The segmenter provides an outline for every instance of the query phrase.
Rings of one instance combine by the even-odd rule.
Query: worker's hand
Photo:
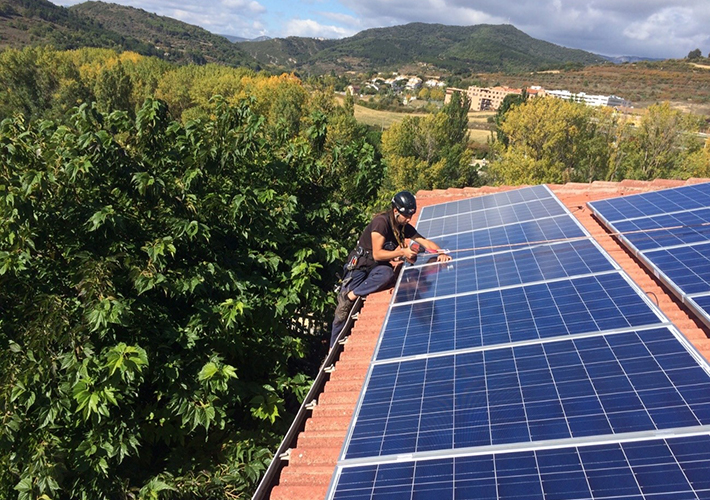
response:
[[[452,260],[452,257],[449,255],[444,253],[440,253],[437,258],[437,262],[448,262]]]
[[[407,246],[405,247],[400,247],[402,251],[402,255],[406,260],[411,262],[416,261],[417,256],[417,252],[412,249],[411,247]]]

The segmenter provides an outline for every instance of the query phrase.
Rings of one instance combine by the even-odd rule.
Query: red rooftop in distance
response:
[[[323,500],[326,496],[374,351],[392,296],[392,290],[369,295],[344,346],[342,353],[302,432],[298,436],[296,447],[291,450],[289,463],[281,472],[277,485],[272,489],[269,497],[273,500]],[[638,286],[649,295],[663,312],[706,359],[710,359],[710,330],[698,320],[639,262],[604,229],[586,206],[586,202],[706,182],[710,179],[694,179],[679,181],[659,179],[651,182],[628,180],[617,182],[570,183],[559,185],[548,185],[554,193],[612,258],[617,262]],[[523,186],[490,187],[421,191],[416,194],[419,208],[426,206],[516,189]]]

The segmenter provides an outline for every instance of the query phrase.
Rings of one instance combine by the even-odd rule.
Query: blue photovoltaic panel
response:
[[[430,301],[421,301],[391,307],[376,356],[378,360],[499,344],[641,326],[659,323],[659,319],[642,298],[618,272],[498,290]]]
[[[347,450],[346,459],[463,448],[644,431],[710,424],[710,376],[666,328],[495,349],[375,365],[372,372]]]
[[[710,436],[702,434],[684,437],[526,451],[358,466],[343,469],[334,498],[338,500],[372,500],[376,499],[421,500],[496,500],[501,499],[538,500],[707,500],[710,496]]]
[[[687,294],[704,293],[710,293],[710,267],[709,263],[710,253],[710,242],[708,243],[653,251],[645,254],[648,259],[667,276],[672,277],[673,282]]]
[[[429,219],[472,212],[488,208],[494,208],[499,207],[552,197],[551,192],[543,185],[524,188],[483,196],[464,199],[446,203],[424,207],[421,211],[419,218],[420,222]]]
[[[508,224],[529,221],[545,217],[560,215],[566,212],[564,208],[554,197],[525,203],[520,203],[499,208],[484,209],[484,210],[423,221],[418,222],[417,228],[420,233],[428,238],[432,238],[447,235]]]
[[[588,204],[594,207],[595,211],[603,214],[605,219],[610,222],[657,215],[692,210],[710,206],[710,183],[704,183],[676,188],[592,202]]]
[[[694,309],[700,319],[710,326],[710,316],[706,307],[698,306],[695,294],[705,295],[710,294],[710,183],[707,183],[594,202],[588,204],[600,220],[612,231],[619,234],[620,240],[639,256],[642,261],[673,290],[680,299]]]
[[[394,300],[395,303],[461,294],[542,281],[546,281],[615,270],[614,266],[590,240],[577,240],[572,242],[546,245],[466,259],[458,258],[455,264],[434,263],[405,269]]]
[[[403,270],[329,492],[329,499],[537,499],[710,500],[710,368],[653,305],[597,245],[546,186],[539,186],[424,208],[417,230],[452,252],[452,263],[427,263],[427,254]],[[697,205],[692,212],[667,215],[663,210],[701,199],[710,191],[698,186],[680,193],[662,193],[633,206],[650,220],[626,221],[631,231],[654,230],[654,249],[665,240],[684,241],[683,231],[667,228],[669,224],[701,227],[707,212]],[[669,261],[688,262],[691,247],[701,256],[704,245],[684,245],[646,253]],[[692,265],[673,271],[688,282],[707,279]],[[710,293],[687,297],[698,307],[710,307]]]
[[[701,310],[710,317],[710,295],[706,295],[702,296],[697,296],[687,299],[689,303],[690,301],[693,305],[697,310]]]
[[[451,250],[456,249],[456,259],[502,251],[508,249],[516,249],[531,245],[586,237],[579,225],[570,215],[565,214],[553,217],[538,219],[522,223],[516,223],[446,236],[434,238],[440,247]],[[420,255],[416,265],[427,262],[427,255]]]
[[[623,233],[623,237],[627,239],[633,246],[642,251],[708,241],[710,237],[710,208],[667,215],[657,216],[616,222],[614,226],[616,231]]]

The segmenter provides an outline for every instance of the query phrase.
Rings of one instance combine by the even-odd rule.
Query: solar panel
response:
[[[595,211],[605,214],[606,221],[613,222],[643,217],[650,217],[657,215],[666,214],[710,207],[710,182],[702,184],[692,185],[640,194],[592,202],[587,205],[595,206]]]
[[[588,203],[590,209],[657,276],[710,327],[710,315],[708,307],[710,292],[710,183],[706,183]]]
[[[541,185],[528,188],[508,191],[490,195],[459,200],[453,202],[427,206],[422,209],[418,220],[420,224],[424,221],[433,218],[439,218],[451,215],[459,215],[470,212],[478,211],[483,209],[500,207],[522,203],[530,201],[551,198],[553,194],[544,186]]]
[[[518,223],[546,217],[564,214],[564,208],[553,198],[540,199],[492,208],[486,208],[481,210],[448,216],[419,222],[417,226],[420,233],[432,238],[485,228],[491,228],[511,223]]]
[[[423,300],[392,306],[382,334],[376,356],[378,360],[517,342],[608,331],[625,328],[656,324],[660,322],[658,315],[620,273],[616,272],[482,292],[435,300]]]
[[[586,237],[577,223],[567,214],[557,216],[537,219],[530,221],[515,224],[511,224],[437,237],[436,239],[442,248],[457,250],[456,255],[458,259],[478,255],[488,254],[508,249],[512,250],[534,245],[540,242],[569,241],[573,239]],[[426,262],[425,258],[418,260],[416,266]]]
[[[701,434],[692,436],[590,445],[547,448],[525,451],[449,457],[433,459],[383,463],[345,468],[337,472],[338,488],[333,498],[337,500],[386,499],[464,499],[491,500],[498,499],[555,500],[585,499],[594,500],[707,499],[710,491],[710,435]]]
[[[655,306],[594,241],[545,185],[437,206],[421,212],[429,229],[440,234],[431,238],[456,255],[452,263],[440,264],[422,259],[402,271],[328,495],[332,499],[416,498],[547,499],[577,499],[710,498],[710,368]],[[685,197],[672,196],[677,205]],[[659,203],[647,203],[648,212]]]
[[[375,364],[344,459],[442,450],[643,431],[710,424],[710,377],[667,328],[662,328],[531,344]]]
[[[456,265],[442,265],[434,261],[423,266],[406,269],[395,297],[395,302],[402,302],[411,300],[481,291],[540,281],[547,281],[574,276],[600,273],[615,270],[614,266],[603,254],[596,245],[588,240],[577,240],[505,252],[500,252],[479,257],[467,258],[458,257]]]

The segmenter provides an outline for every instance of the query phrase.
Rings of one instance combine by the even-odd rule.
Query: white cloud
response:
[[[310,19],[294,19],[287,22],[284,29],[289,35],[294,36],[318,38],[329,38],[329,39],[346,37],[354,34],[343,28],[338,26],[328,25],[324,25]]]
[[[688,9],[667,8],[655,13],[646,19],[631,23],[623,32],[625,36],[637,40],[648,40],[659,36],[663,38],[673,36],[677,29],[692,23],[692,12]]]
[[[236,11],[235,14],[239,14],[238,10],[239,11],[246,11],[250,13],[254,13],[259,14],[266,12],[266,8],[257,1],[249,0],[221,0],[221,5]]]

